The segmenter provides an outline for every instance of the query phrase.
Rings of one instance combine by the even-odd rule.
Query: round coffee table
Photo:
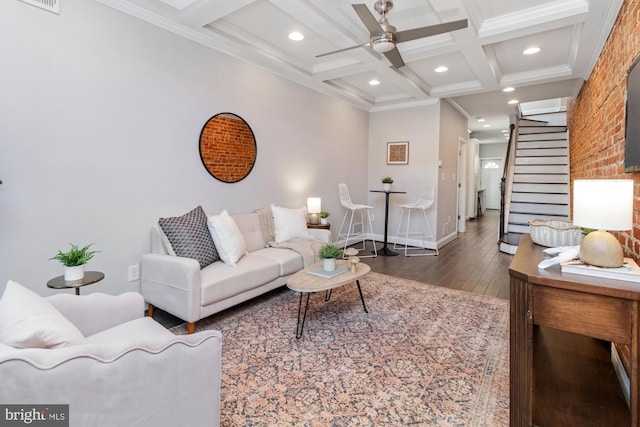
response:
[[[50,288],[61,289],[75,288],[75,295],[80,295],[80,287],[93,284],[104,279],[105,276],[104,273],[96,271],[86,271],[83,278],[78,280],[72,281],[64,281],[64,275],[59,276],[52,279],[47,282],[47,286]]]
[[[297,272],[288,279],[287,287],[292,290],[300,293],[296,331],[296,338],[299,339],[302,335],[309,303],[309,298],[311,293],[325,291],[325,301],[329,301],[332,289],[354,282],[356,282],[365,313],[369,313],[367,309],[361,289],[359,279],[363,276],[371,271],[370,266],[362,262],[358,262],[354,273],[349,270],[345,272],[329,278],[318,276],[310,273],[311,270],[317,270],[322,268],[322,263],[317,263]],[[350,266],[348,260],[337,260],[335,268],[346,267]],[[307,295],[304,313],[302,313],[302,303],[304,294]]]

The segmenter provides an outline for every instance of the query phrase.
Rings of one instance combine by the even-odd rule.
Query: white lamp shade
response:
[[[616,231],[631,230],[633,225],[634,180],[608,180],[575,180],[573,190],[573,223],[578,226],[600,230]]]
[[[307,209],[310,214],[316,213],[320,213],[321,211],[321,198],[319,197],[311,197],[307,199]]]

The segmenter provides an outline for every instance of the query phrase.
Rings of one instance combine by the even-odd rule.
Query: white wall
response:
[[[439,125],[440,129],[439,140],[439,155],[442,165],[439,169],[439,181],[437,197],[437,204],[438,220],[437,235],[440,240],[444,239],[445,241],[455,238],[457,228],[458,172],[458,145],[460,140],[468,141],[467,119],[447,102],[440,102],[440,114]],[[466,170],[459,172],[466,174]]]
[[[0,3],[0,51],[3,61],[0,73],[0,177],[4,182],[0,187],[0,292],[8,279],[19,281],[42,295],[55,293],[44,285],[51,278],[62,273],[61,264],[47,260],[70,242],[82,245],[93,242],[99,252],[87,268],[105,272],[106,280],[84,289],[82,293],[103,292],[114,294],[139,289],[139,282],[127,283],[127,266],[139,263],[140,256],[149,250],[149,228],[159,217],[179,215],[201,204],[209,215],[226,208],[232,213],[249,211],[273,202],[282,206],[301,207],[309,196],[322,196],[323,209],[332,212],[331,222],[337,227],[342,214],[337,193],[337,182],[348,182],[355,199],[367,199],[368,113],[147,24],[92,1],[66,1],[58,16],[18,1],[4,1]],[[238,114],[250,124],[257,140],[257,163],[248,178],[236,184],[224,184],[211,177],[199,161],[198,139],[202,126],[213,114],[226,111]]]
[[[479,144],[479,152],[480,158],[502,158],[503,160],[506,158],[507,142],[501,143]]]
[[[408,194],[391,194],[389,213],[389,241],[394,241],[391,237],[396,235],[400,215],[399,204],[416,201],[424,184],[433,184],[438,189],[437,174],[438,151],[439,101],[433,104],[409,109],[375,112],[370,114],[369,131],[369,164],[368,181],[370,190],[382,190],[381,178],[391,176],[394,180],[391,191],[404,191]],[[407,165],[388,165],[386,162],[387,142],[409,141],[409,161]],[[367,200],[368,204],[375,206],[375,218],[374,231],[377,237],[382,240],[384,224],[385,195],[380,193],[370,193]],[[429,219],[432,225],[437,223],[436,210],[432,209],[429,213]]]

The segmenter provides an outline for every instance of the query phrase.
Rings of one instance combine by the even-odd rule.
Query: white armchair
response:
[[[139,293],[127,293],[117,296],[94,294],[83,296],[61,294],[46,298],[86,336],[81,344],[52,349],[33,348],[19,349],[0,343],[0,401],[4,404],[69,404],[70,426],[219,426],[221,361],[221,334],[217,331],[206,331],[186,336],[176,336],[149,317],[144,317],[144,301]]]

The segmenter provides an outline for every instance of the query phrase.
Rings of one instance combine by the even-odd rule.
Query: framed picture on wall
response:
[[[387,142],[387,164],[397,164],[404,165],[408,164],[409,150],[409,141],[403,142]]]

